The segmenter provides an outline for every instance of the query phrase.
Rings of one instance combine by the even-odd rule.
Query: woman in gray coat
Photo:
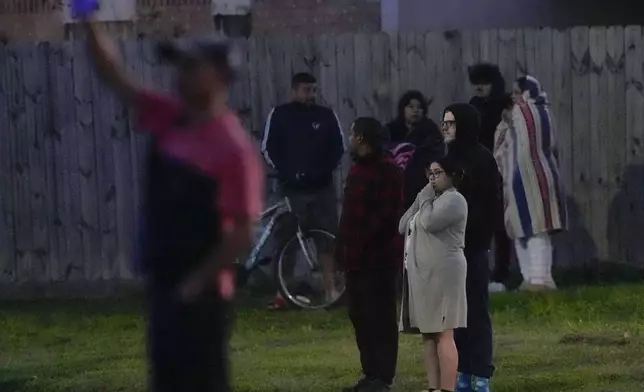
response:
[[[399,224],[399,232],[406,235],[405,250],[403,300],[400,324],[401,332],[423,334],[425,364],[430,391],[453,391],[456,384],[458,357],[453,335],[453,329],[466,327],[467,322],[466,279],[466,260],[463,252],[467,213],[466,199],[454,188],[462,173],[451,157],[447,155],[432,164],[425,170],[429,183],[418,195],[412,206],[406,211]]]

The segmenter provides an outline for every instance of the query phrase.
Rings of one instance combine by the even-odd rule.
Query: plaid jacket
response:
[[[402,172],[388,155],[377,155],[355,163],[348,174],[344,194],[344,199],[335,256],[340,268],[346,271],[357,270],[365,268],[384,268],[397,266],[402,259],[402,241],[397,229],[402,207]]]

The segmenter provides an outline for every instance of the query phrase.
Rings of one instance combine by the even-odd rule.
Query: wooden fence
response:
[[[561,168],[572,214],[572,229],[557,240],[557,263],[579,264],[601,259],[644,265],[644,161],[644,77],[644,44],[641,26],[622,27],[579,27],[567,30],[543,29],[501,30],[394,35],[385,34],[302,37],[258,37],[238,43],[248,61],[231,93],[231,102],[249,129],[258,136],[270,107],[288,99],[290,75],[307,70],[318,77],[321,101],[335,108],[346,127],[356,116],[372,115],[385,121],[393,117],[397,98],[407,89],[419,89],[431,98],[430,115],[437,122],[443,108],[451,102],[467,100],[471,94],[466,67],[482,60],[497,63],[508,81],[525,72],[536,76],[550,95],[561,152]],[[132,132],[129,113],[95,77],[82,42],[0,47],[0,282],[109,280],[134,278],[130,262],[137,251],[136,232],[145,137]],[[125,63],[147,86],[168,89],[171,84],[171,72],[158,64],[148,41],[121,42]]]

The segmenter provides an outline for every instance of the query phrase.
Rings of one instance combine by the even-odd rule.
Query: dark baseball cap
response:
[[[241,60],[239,51],[226,41],[216,40],[198,40],[187,42],[166,41],[160,42],[157,46],[157,55],[160,60],[177,65],[186,64],[199,64],[203,63],[208,64],[220,70],[226,74],[230,80],[234,79],[241,64]]]

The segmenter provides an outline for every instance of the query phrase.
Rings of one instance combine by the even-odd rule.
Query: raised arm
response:
[[[84,22],[87,33],[89,52],[100,76],[104,82],[113,88],[122,100],[129,101],[133,101],[137,95],[139,90],[137,84],[128,77],[122,65],[122,61],[120,57],[118,49],[112,40],[109,39],[105,33],[101,31],[97,24],[89,20]]]
[[[455,193],[448,193],[437,199],[434,205],[431,200],[426,200],[420,207],[419,221],[422,226],[427,232],[434,233],[439,232],[458,222],[467,218],[467,203],[462,195]]]

